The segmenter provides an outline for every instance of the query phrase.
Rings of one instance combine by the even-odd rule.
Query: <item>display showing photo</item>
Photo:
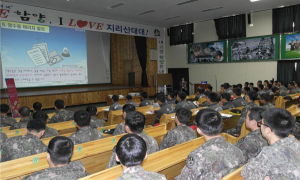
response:
[[[300,33],[296,34],[292,34],[286,35],[288,34],[282,35],[281,58],[282,59],[299,59],[300,57]]]

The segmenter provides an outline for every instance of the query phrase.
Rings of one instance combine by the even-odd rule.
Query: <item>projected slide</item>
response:
[[[81,30],[48,26],[43,26],[13,22],[1,21],[1,50],[2,70],[4,78],[14,78],[17,88],[24,87],[49,86],[55,86],[79,84],[88,84],[87,52],[86,43],[86,32]]]

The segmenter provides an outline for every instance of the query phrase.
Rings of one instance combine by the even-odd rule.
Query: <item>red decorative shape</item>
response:
[[[87,21],[78,20],[77,23],[78,27],[81,28],[85,27],[88,23]]]

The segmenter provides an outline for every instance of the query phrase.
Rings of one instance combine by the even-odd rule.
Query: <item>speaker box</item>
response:
[[[248,14],[248,25],[252,24],[252,15],[250,14]]]
[[[128,81],[129,87],[135,87],[135,72],[129,72],[128,75]]]

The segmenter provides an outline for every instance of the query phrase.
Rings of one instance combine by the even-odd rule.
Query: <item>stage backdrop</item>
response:
[[[300,33],[296,33],[298,34],[286,34],[282,35],[281,42],[281,58],[282,60],[289,59],[300,59]]]

